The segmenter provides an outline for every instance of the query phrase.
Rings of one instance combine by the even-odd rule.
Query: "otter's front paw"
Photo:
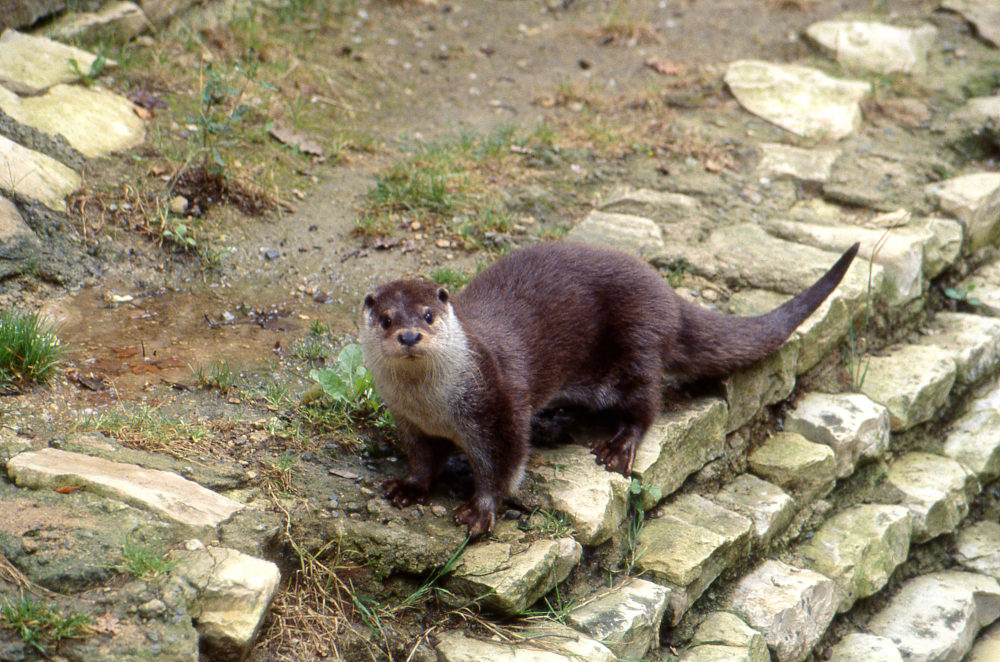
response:
[[[490,532],[494,527],[496,516],[496,508],[494,504],[484,502],[484,500],[474,497],[455,510],[454,520],[457,524],[468,526],[469,535],[473,540]]]
[[[418,503],[422,504],[426,502],[428,491],[426,487],[410,482],[405,479],[389,479],[382,482],[385,497],[389,502],[398,507],[406,507]]]
[[[590,449],[596,456],[597,463],[604,466],[609,470],[617,472],[627,477],[630,475],[635,453],[637,442],[634,438],[625,438],[617,435],[611,439],[593,442]]]

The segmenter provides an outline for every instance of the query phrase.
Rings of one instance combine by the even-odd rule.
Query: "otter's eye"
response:
[[[434,319],[434,314],[430,311],[425,312],[425,313],[423,317],[425,321],[429,324],[432,324]]]
[[[379,323],[382,328],[387,330],[391,326],[392,322],[391,317],[384,315],[379,318]]]

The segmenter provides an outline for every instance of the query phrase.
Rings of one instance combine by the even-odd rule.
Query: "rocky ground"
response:
[[[999,15],[988,0],[814,3],[810,2],[312,2],[81,4],[51,20],[35,14],[0,35],[0,301],[4,307],[44,311],[68,346],[62,374],[50,385],[9,389],[3,397],[0,465],[0,660],[570,660],[994,660],[1000,638],[1000,523],[998,408],[1000,353]],[[393,510],[379,496],[378,482],[403,470],[390,429],[360,385],[360,407],[337,407],[321,377],[354,367],[350,346],[357,302],[373,284],[395,275],[425,275],[454,288],[507,249],[562,236],[623,247],[651,261],[684,297],[739,315],[765,311],[811,282],[855,240],[863,249],[841,287],[773,357],[718,384],[671,387],[666,410],[638,452],[632,481],[599,469],[583,444],[536,450],[523,484],[491,538],[469,545],[449,515],[471,488],[467,467],[456,457],[428,506]],[[580,437],[601,433],[596,419],[579,428]]]

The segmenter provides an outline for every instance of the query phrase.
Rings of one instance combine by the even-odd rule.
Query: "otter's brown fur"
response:
[[[853,245],[815,285],[766,315],[746,318],[725,315],[682,300],[652,267],[627,253],[593,245],[555,242],[524,249],[503,258],[477,276],[452,298],[445,289],[424,280],[391,281],[366,297],[361,322],[361,344],[378,389],[395,417],[410,469],[407,477],[384,482],[386,497],[400,507],[423,501],[454,443],[466,451],[474,476],[475,495],[456,511],[455,519],[476,537],[492,529],[501,500],[519,481],[527,458],[532,417],[542,410],[563,406],[580,406],[609,413],[617,423],[615,435],[592,446],[600,465],[629,475],[636,448],[660,409],[662,375],[670,373],[689,379],[720,376],[764,358],[778,348],[839,283],[859,248]]]

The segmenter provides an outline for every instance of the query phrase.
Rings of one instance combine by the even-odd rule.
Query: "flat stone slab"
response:
[[[981,521],[961,530],[957,535],[953,559],[966,569],[990,576],[1000,581],[1000,524],[993,521]]]
[[[618,473],[607,471],[596,463],[594,456],[583,446],[571,444],[555,449],[534,449],[526,469],[526,477],[520,488],[513,496],[514,500],[529,508],[539,507],[564,513],[574,530],[574,537],[584,545],[596,545],[608,539],[626,517],[627,497],[630,481]]]
[[[773,434],[758,448],[748,456],[749,469],[758,476],[794,493],[799,508],[827,495],[833,488],[836,480],[836,461],[834,452],[829,446],[810,442],[800,435],[793,432],[784,431]]]
[[[778,143],[760,143],[757,148],[761,151],[761,159],[755,171],[756,176],[770,180],[790,179],[811,184],[822,184],[830,178],[833,165],[840,154],[839,149],[805,149]]]
[[[633,475],[640,479],[644,487],[658,489],[659,497],[650,489],[643,490],[641,495],[643,508],[648,509],[680,487],[689,475],[701,469],[706,463],[719,457],[725,452],[725,437],[727,417],[727,408],[725,402],[716,398],[704,398],[690,403],[682,408],[665,411],[650,428],[637,449],[633,464]]]
[[[487,608],[508,615],[515,615],[521,613],[565,579],[579,561],[582,553],[582,546],[573,538],[562,538],[557,540],[543,539],[531,543],[511,542],[489,542],[467,547],[446,582],[448,589],[469,599],[476,599]]]
[[[906,231],[926,235],[926,239],[924,243],[924,274],[927,279],[934,278],[956,263],[961,254],[964,237],[963,224],[953,219],[934,216],[918,216],[912,218],[906,227]]]
[[[838,80],[812,68],[797,65],[777,64],[762,61],[740,60],[730,64],[725,75],[725,81],[740,104],[749,111],[797,135],[808,138],[837,140],[856,131],[861,121],[860,101],[871,92],[871,84],[860,81]]]
[[[107,497],[114,498],[155,513],[171,522],[188,527],[199,534],[214,537],[216,527],[242,508],[242,504],[222,496],[174,473],[145,469],[137,465],[114,462],[81,454],[48,448],[17,455],[7,463],[7,473],[17,486],[35,489],[80,486]]]
[[[765,637],[776,662],[800,662],[806,658],[825,632],[837,610],[836,587],[833,581],[814,571],[796,568],[779,561],[767,560],[735,584],[727,606]]]
[[[771,658],[765,647],[766,658],[755,654],[756,651],[741,647],[705,644],[692,647],[682,652],[678,662],[770,662]]]
[[[667,225],[675,225],[683,223],[692,218],[699,218],[704,214],[700,201],[692,196],[666,191],[662,191],[644,188],[636,188],[626,185],[618,185],[612,189],[598,208],[602,212],[618,213],[642,217]],[[675,238],[672,231],[670,237]]]
[[[876,22],[854,21],[823,21],[810,25],[806,30],[806,34],[839,63],[847,67],[883,74],[898,73],[924,73],[927,68],[927,55],[937,39],[937,29],[929,25],[922,25],[916,28],[903,28]]]
[[[0,278],[21,272],[26,262],[36,256],[40,248],[40,243],[37,237],[24,221],[16,206],[9,200],[0,195]]]
[[[114,1],[104,5],[94,12],[69,12],[51,21],[44,29],[45,35],[51,38],[64,40],[81,39],[92,39],[100,37],[102,33],[111,33],[116,41],[123,43],[149,29],[151,25],[140,7],[133,2],[123,1]]]
[[[965,252],[974,252],[994,242],[1000,232],[1000,173],[990,172],[979,172],[961,176],[930,184],[925,187],[925,193],[936,202],[942,211],[955,217],[964,225],[966,237]]]
[[[982,266],[955,288],[977,300],[976,313],[1000,318],[1000,262],[991,262]]]
[[[72,69],[69,60],[76,60],[80,72],[88,72],[97,55],[45,38],[24,34],[12,29],[7,29],[0,36],[0,82],[10,89],[23,94],[37,94],[56,84],[76,81],[81,77]],[[105,66],[114,66],[114,62],[108,59]]]
[[[93,158],[128,149],[142,143],[145,138],[145,124],[135,113],[133,105],[127,98],[102,88],[60,84],[54,86],[40,96],[20,98],[15,95],[0,95],[0,109],[18,121],[52,135],[63,135],[71,145],[85,156]]]
[[[795,502],[788,494],[779,487],[750,474],[741,474],[719,491],[713,499],[718,505],[749,518],[753,524],[752,534],[754,548],[766,548],[776,535],[785,530],[792,520],[797,510]]]
[[[827,662],[903,662],[903,658],[893,642],[887,638],[865,633],[854,633],[846,636],[833,646]]]
[[[993,0],[942,0],[941,7],[961,14],[976,27],[977,32],[982,38],[995,46],[1000,46],[1000,9]]]
[[[642,659],[650,649],[658,646],[660,626],[668,603],[669,591],[655,583],[636,578],[628,578],[622,584],[590,598],[582,605],[568,612],[565,619],[566,624],[601,642],[620,658]]]
[[[975,383],[987,374],[992,374],[1000,363],[1000,320],[979,315],[941,311],[934,318],[932,322],[918,342],[922,344],[939,347],[953,354],[957,369],[956,382],[966,385]]]
[[[872,633],[892,640],[906,662],[958,662],[967,654],[979,629],[995,621],[1000,614],[1000,586],[996,579],[978,574],[954,571],[944,571],[913,578],[905,582],[899,592],[892,597],[888,605],[869,620],[868,627]]]
[[[866,505],[848,508],[826,521],[813,537],[799,546],[797,552],[806,566],[834,580],[838,589],[838,612],[848,611],[857,600],[875,594],[884,587],[894,571],[907,558],[912,528],[910,511],[902,506]]]
[[[80,188],[83,179],[76,172],[52,158],[24,147],[0,135],[0,190],[9,195],[18,195],[40,203],[55,211],[65,212],[65,197]]]
[[[913,532],[912,537],[914,542],[924,542],[955,529],[968,513],[970,499],[978,490],[978,483],[973,475],[953,459],[921,452],[911,452],[900,457],[890,465],[887,476],[881,487],[884,500],[907,507],[912,515]]]
[[[462,631],[448,631],[438,635],[439,642],[436,647],[440,662],[482,662],[486,660],[493,662],[578,662],[582,660],[597,662],[617,662],[618,657],[602,644],[570,628],[554,623],[521,632],[528,640],[516,643],[489,641],[468,637]]]
[[[836,478],[843,478],[852,474],[859,460],[880,458],[889,447],[890,425],[888,410],[860,393],[826,394],[813,392],[805,395],[796,402],[795,409],[786,416],[784,424],[785,431],[799,434],[810,442],[827,445],[833,450],[836,458]]]
[[[723,387],[728,408],[727,433],[738,429],[747,423],[764,407],[786,399],[794,388],[801,342],[801,338],[793,334],[780,349],[761,361],[735,372],[723,380]]]
[[[947,401],[957,373],[954,357],[951,351],[928,345],[900,345],[892,348],[884,355],[863,357],[861,360],[867,369],[861,391],[873,401],[886,407],[889,412],[892,431],[903,431],[930,420]]]
[[[760,633],[747,625],[738,617],[732,613],[720,611],[711,614],[699,625],[690,643],[691,646],[715,649],[726,648],[735,649],[740,652],[716,650],[705,650],[689,656],[683,654],[681,660],[744,660],[748,662],[770,662],[771,658],[766,642]]]
[[[965,105],[953,112],[950,117],[953,119],[984,123],[991,120],[1000,121],[1000,94],[995,96],[977,97],[970,98],[966,101]]]
[[[592,211],[566,234],[567,240],[601,244],[628,251],[644,258],[657,254],[664,246],[662,231],[656,223],[648,218],[627,214],[596,211]]]
[[[993,625],[983,630],[975,642],[969,653],[963,662],[994,662],[1000,659],[1000,623],[994,623]]]

